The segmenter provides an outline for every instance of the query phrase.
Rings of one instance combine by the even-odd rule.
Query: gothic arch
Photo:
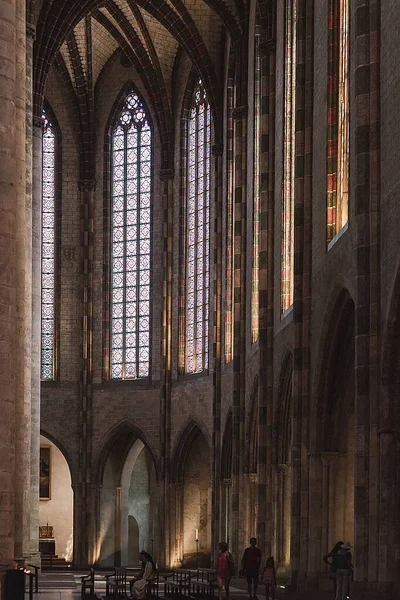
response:
[[[203,423],[193,417],[189,417],[188,421],[181,430],[176,443],[172,455],[171,466],[172,464],[171,475],[172,481],[176,483],[182,483],[184,475],[185,464],[187,456],[196,440],[201,436],[203,436],[207,444],[209,451],[211,446],[210,442],[210,438],[206,428]]]
[[[78,469],[75,462],[72,458],[70,453],[66,447],[57,437],[41,427],[40,434],[52,442],[60,451],[64,457],[68,465],[70,471],[71,477],[71,483],[73,487],[78,481]]]
[[[152,458],[155,470],[157,483],[159,479],[158,464],[154,451],[142,430],[129,420],[122,420],[110,428],[104,436],[105,441],[94,458],[93,465],[94,481],[101,485],[106,462],[112,448],[118,442],[121,447],[121,475],[125,460],[129,453],[135,441],[140,440],[148,450]]]
[[[317,448],[321,451],[332,451],[339,450],[337,446],[340,424],[344,417],[343,412],[345,408],[339,400],[339,396],[343,393],[343,383],[351,374],[351,368],[354,364],[355,305],[348,289],[342,289],[336,296],[331,314],[324,319],[325,331],[322,340],[320,354],[321,358],[317,375],[317,387],[316,391],[317,403],[317,421],[320,425],[317,430]]]

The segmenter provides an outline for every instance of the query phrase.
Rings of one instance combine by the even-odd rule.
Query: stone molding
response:
[[[325,451],[327,452],[321,452],[319,455],[323,466],[330,466],[336,463],[343,455],[343,453],[337,452]]]
[[[235,107],[232,111],[232,118],[235,120],[240,120],[246,117],[247,117],[248,111],[248,107],[246,106],[237,106],[239,107]]]
[[[160,170],[160,177],[161,181],[166,181],[173,180],[174,178],[174,171],[175,170],[166,168]]]
[[[32,120],[33,127],[40,128],[42,131],[43,127],[43,121],[42,117],[34,116],[33,115]]]
[[[30,40],[35,41],[36,37],[36,28],[33,24],[27,23],[26,26],[26,35]]]
[[[217,157],[222,156],[223,152],[223,145],[221,144],[216,144],[212,145],[212,156]]]
[[[86,179],[84,180],[80,180],[78,183],[79,191],[86,193],[89,192],[95,191],[96,187],[96,183],[95,180],[92,180]]]

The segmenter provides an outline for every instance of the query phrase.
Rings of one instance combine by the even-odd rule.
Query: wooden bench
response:
[[[88,595],[90,596],[94,596],[95,590],[94,582],[95,576],[95,572],[93,568],[91,568],[89,574],[81,577],[81,594],[82,598],[83,598]]]
[[[105,575],[106,583],[106,597],[121,598],[127,598],[127,579],[126,570],[121,568],[116,568],[112,574]]]
[[[214,596],[215,591],[216,587],[216,569],[198,568],[196,574],[195,578],[191,579],[192,594],[195,596]]]
[[[172,576],[165,580],[165,596],[171,595],[175,597],[190,596],[190,592],[192,573],[190,570],[181,569],[177,569],[172,571]]]
[[[149,597],[159,597],[159,575],[158,572],[156,578],[152,580],[147,582],[146,591],[146,596]],[[134,584],[137,579],[134,576],[134,578],[130,580],[129,584],[130,590],[130,598],[135,598],[133,590]]]

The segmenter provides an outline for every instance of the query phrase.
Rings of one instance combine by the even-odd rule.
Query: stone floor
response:
[[[39,593],[33,595],[34,600],[72,600],[80,598],[80,579],[83,573],[70,571],[57,572],[53,571],[41,573],[39,580]],[[299,596],[295,595],[291,596],[287,596],[284,590],[277,588],[276,598],[287,598],[293,600],[332,600],[334,595],[322,592],[315,595],[310,594]],[[235,600],[247,600],[247,591],[246,582],[242,579],[234,579],[231,586],[231,597]],[[101,575],[96,575],[95,586],[96,594],[99,599],[105,597],[105,582]],[[264,589],[261,587],[257,596],[258,600],[267,600]],[[28,599],[30,595],[26,594],[26,600]]]

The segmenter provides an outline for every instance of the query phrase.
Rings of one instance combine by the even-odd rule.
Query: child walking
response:
[[[275,570],[274,559],[271,555],[267,560],[261,577],[261,583],[265,585],[266,591],[266,596],[267,600],[269,599],[270,593],[272,600],[275,600],[276,575]]]

